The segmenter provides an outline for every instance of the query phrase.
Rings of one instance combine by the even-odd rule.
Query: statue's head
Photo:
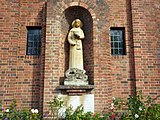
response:
[[[77,27],[75,28],[82,27],[83,26],[81,20],[79,19],[75,19],[72,23],[72,27]]]

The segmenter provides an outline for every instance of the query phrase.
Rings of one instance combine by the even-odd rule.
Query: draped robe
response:
[[[69,60],[69,68],[77,68],[83,70],[84,70],[83,63],[83,50],[82,43],[82,39],[84,39],[84,35],[83,31],[79,26],[78,28],[74,27],[69,31],[68,37],[68,41],[70,45]],[[78,36],[80,37],[77,37]]]

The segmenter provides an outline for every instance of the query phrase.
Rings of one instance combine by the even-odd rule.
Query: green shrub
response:
[[[147,96],[145,100],[143,99],[142,95],[142,91],[140,91],[139,90],[138,95],[134,96],[135,95],[130,95],[127,101],[126,100],[126,104],[122,99],[117,99],[115,98],[112,105],[112,108],[114,108],[113,105],[116,107],[118,106],[119,107],[126,107],[127,105],[127,111],[128,111],[126,115],[126,113],[121,116],[121,120],[160,120],[160,104],[155,104],[151,103],[153,102],[150,97],[151,96]],[[114,112],[116,112],[115,110]]]
[[[148,108],[146,114],[146,119],[149,120],[160,120],[160,104],[153,104],[149,107]]]
[[[60,116],[58,115],[59,111],[63,106],[64,108],[64,102],[61,97],[55,96],[54,95],[53,101],[52,99],[49,103],[48,102],[49,106],[51,112],[49,118],[50,116],[50,119],[54,120],[58,120]],[[47,118],[47,117],[46,116],[46,118]]]
[[[41,120],[41,118],[40,114],[39,114],[37,109],[31,109],[31,111],[27,110],[18,110],[17,107],[16,100],[13,100],[11,104],[10,104],[8,108],[4,109],[2,108],[2,104],[0,101],[0,110],[1,108],[0,113],[0,120]]]
[[[66,120],[105,120],[109,119],[109,116],[111,115],[107,114],[106,114],[102,116],[101,114],[97,113],[87,112],[85,113],[82,105],[79,106],[75,109],[77,110],[73,110],[71,106],[67,108],[65,113],[66,115]]]
[[[86,112],[84,112],[84,109],[82,105],[78,106],[75,111],[71,106],[66,108],[65,113],[65,120],[107,120],[111,119],[113,120],[118,117],[116,116],[119,114],[115,114],[120,112],[122,112],[121,113],[118,119],[125,120],[160,120],[160,104],[153,104],[153,102],[152,100],[148,95],[145,100],[144,100],[142,96],[142,92],[140,91],[137,96],[130,95],[127,101],[125,101],[119,98],[115,98],[114,97],[113,102],[111,105],[111,112],[107,113],[103,115],[98,113]],[[2,108],[2,104],[0,101],[0,120],[42,120],[42,116],[39,114],[38,109],[34,109],[28,110],[29,109],[23,110],[19,110],[17,109],[17,105],[15,100],[13,100],[13,102],[5,109]],[[48,103],[50,108],[51,113],[49,117],[49,120],[51,119],[54,120],[58,120],[58,113],[61,108],[64,107],[63,101],[62,98],[57,97],[55,96],[53,100]],[[124,113],[123,112],[124,109],[126,109]]]

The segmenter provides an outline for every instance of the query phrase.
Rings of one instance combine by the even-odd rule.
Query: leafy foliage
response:
[[[153,104],[152,106],[148,107],[148,109],[146,115],[146,119],[149,120],[160,120],[160,104]]]
[[[68,108],[67,107],[65,114],[66,112],[66,120],[105,120],[109,119],[110,114],[109,116],[109,114],[104,114],[106,115],[101,116],[101,114],[97,113],[87,112],[85,113],[82,105],[80,105],[80,107],[79,105],[75,111],[74,111],[71,106]]]
[[[13,100],[11,104],[10,104],[8,108],[4,109],[2,108],[2,104],[0,101],[0,120],[40,120],[41,118],[40,114],[38,114],[38,109],[36,113],[32,113],[31,111],[27,110],[18,110],[17,107],[16,100]]]
[[[121,99],[114,99],[113,103],[115,106],[122,107],[127,106],[128,110],[127,114],[123,114],[121,117],[122,120],[159,120],[160,118],[160,104],[155,104],[151,103],[153,102],[150,96],[147,96],[145,100],[144,99],[142,95],[142,91],[139,91],[137,96],[136,94],[136,96],[130,95],[127,102],[126,103]]]
[[[130,95],[127,101],[122,100],[124,99],[119,98],[115,98],[114,97],[113,102],[111,105],[111,109],[112,111],[108,113],[103,115],[98,113],[86,112],[84,112],[84,109],[82,105],[78,106],[75,111],[71,106],[66,108],[65,113],[65,120],[110,120],[115,120],[117,114],[115,113],[119,111],[120,111],[123,113],[122,109],[127,109],[127,113],[126,111],[125,114],[122,114],[120,119],[123,120],[160,120],[160,104],[153,104],[153,102],[150,96],[147,96],[145,100],[142,96],[142,92],[140,91],[137,96]],[[43,117],[39,114],[37,109],[25,110],[18,110],[17,107],[16,100],[13,100],[11,104],[6,109],[2,108],[2,104],[0,101],[0,120],[41,120],[42,118]],[[50,114],[49,119],[56,120],[58,120],[59,119],[58,114],[59,110],[63,107],[64,107],[64,104],[63,99],[55,96],[53,100],[48,103],[50,108],[51,113]]]
[[[50,119],[54,120],[58,120],[59,115],[58,117],[59,110],[64,106],[64,103],[61,97],[55,96],[54,96],[53,100],[48,103],[50,108],[51,114]]]

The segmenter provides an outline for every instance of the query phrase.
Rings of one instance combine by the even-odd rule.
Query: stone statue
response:
[[[68,37],[68,41],[70,45],[69,61],[69,68],[77,68],[82,70],[84,69],[83,66],[83,52],[82,43],[82,39],[84,39],[84,34],[82,28],[81,30],[82,24],[82,22],[78,19],[74,20],[72,23],[72,27],[73,27],[69,32]]]
[[[77,19],[72,22],[72,26],[73,28],[69,31],[68,36],[68,41],[70,45],[69,58],[69,68],[65,73],[66,78],[64,82],[65,85],[88,85],[88,80],[87,82],[88,76],[84,74],[86,73],[85,72],[87,71],[84,70],[83,61],[83,54],[82,41],[84,38],[85,37],[82,28],[81,30],[82,24],[81,20]]]

